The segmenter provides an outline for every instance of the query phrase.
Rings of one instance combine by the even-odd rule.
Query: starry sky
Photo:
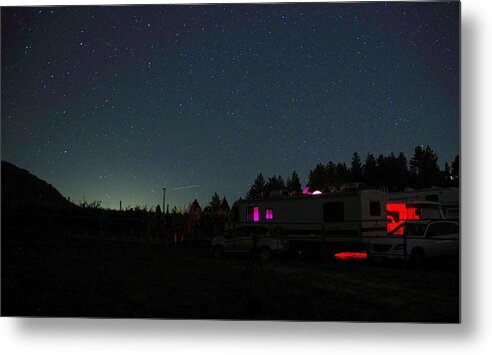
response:
[[[204,206],[215,191],[231,202],[246,194],[259,171],[267,177],[277,173],[286,179],[295,168],[305,185],[309,171],[318,163],[350,161],[352,152],[382,154],[402,151],[410,158],[416,145],[430,145],[438,155],[440,165],[451,161],[459,151],[459,3],[395,3],[353,3],[121,6],[35,7],[2,7],[1,158],[27,170],[50,183],[74,202],[100,200],[103,207],[118,208],[120,199],[124,205],[162,205],[162,188],[167,186],[166,203],[183,208],[195,198]]]

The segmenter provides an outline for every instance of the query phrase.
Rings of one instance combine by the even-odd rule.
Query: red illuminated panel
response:
[[[335,258],[338,260],[343,260],[362,259],[367,259],[367,253],[365,252],[343,252],[335,254]]]
[[[397,227],[403,223],[407,221],[417,220],[421,219],[418,208],[414,207],[407,207],[405,203],[386,203],[387,221],[387,232],[389,233],[393,231]],[[403,229],[400,229],[396,231],[395,230],[394,234],[399,235],[403,235]]]
[[[418,214],[418,211],[419,209],[415,207],[407,207],[406,210],[407,214],[406,216],[406,220],[420,220],[421,218],[420,214]]]
[[[386,203],[387,221],[387,233],[391,232],[397,227],[405,220],[406,214],[406,207],[404,203]],[[402,234],[402,232],[398,231],[398,234]]]

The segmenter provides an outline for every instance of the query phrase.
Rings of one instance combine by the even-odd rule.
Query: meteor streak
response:
[[[181,187],[173,189],[173,191],[187,189],[199,187],[201,185],[193,185],[189,186]]]

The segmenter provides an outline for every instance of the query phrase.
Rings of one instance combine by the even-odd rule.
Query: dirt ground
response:
[[[400,265],[369,265],[366,260],[332,261],[326,265],[316,259],[300,260],[294,257],[277,258],[247,270],[248,257],[214,259],[203,249],[178,248],[110,241],[59,239],[49,242],[33,243],[2,242],[2,316],[162,318],[197,319],[257,319],[280,320],[421,322],[459,322],[459,268],[457,264],[432,266],[423,269],[405,268]]]

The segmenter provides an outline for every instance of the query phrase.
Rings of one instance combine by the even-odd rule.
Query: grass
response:
[[[369,265],[365,260],[333,261],[325,266],[317,260],[298,260],[294,258],[275,259],[264,264],[265,286],[259,264],[250,273],[246,272],[247,258],[234,258],[214,259],[204,249],[166,248],[161,246],[109,241],[62,239],[34,243],[28,242],[18,243],[9,238],[2,241],[2,316],[165,318],[194,319],[257,319],[280,320],[347,321],[434,322],[459,322],[459,271],[456,265],[436,266],[421,270],[388,265]]]

